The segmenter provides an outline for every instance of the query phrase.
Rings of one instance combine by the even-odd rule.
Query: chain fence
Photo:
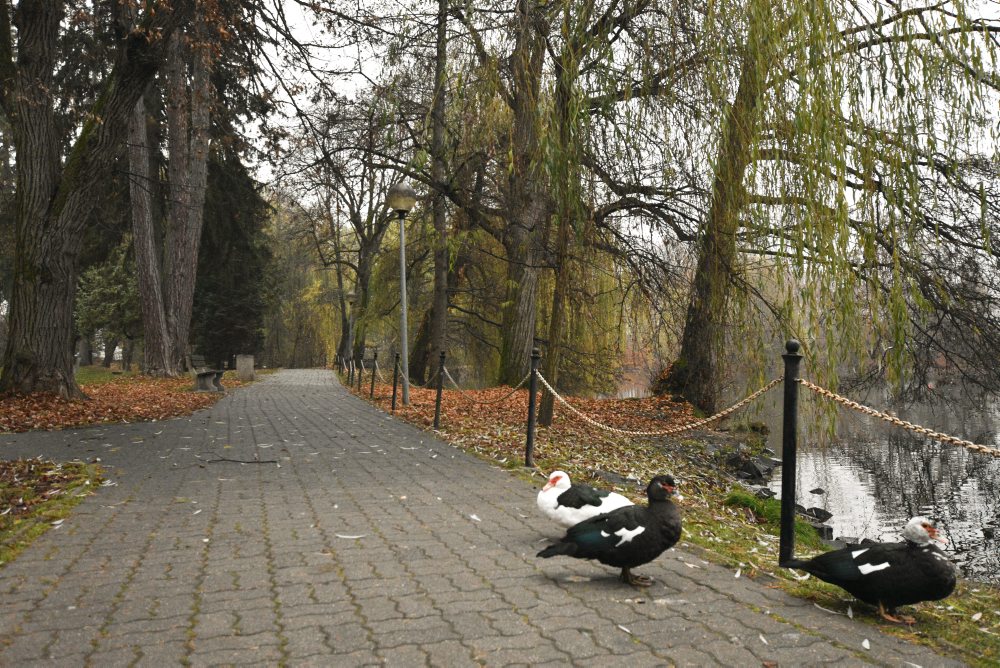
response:
[[[818,395],[852,410],[902,428],[912,433],[929,438],[945,444],[956,446],[993,457],[1000,458],[1000,449],[976,443],[930,429],[867,406],[799,377],[796,382]],[[648,437],[669,436],[693,430],[728,416],[761,396],[783,381],[783,377],[776,378],[733,405],[711,416],[687,424],[654,431],[627,430],[604,424],[587,415],[575,407],[556,391],[540,371],[536,371],[537,377],[554,398],[574,415],[592,426],[618,435]],[[434,382],[441,373],[467,402],[484,405],[498,404],[508,400],[530,380],[531,373],[526,374],[517,385],[502,397],[485,401],[478,399],[461,388],[446,366],[441,366],[424,385],[410,383],[411,387],[423,389],[432,388]],[[376,360],[372,370],[381,383],[388,384]],[[361,359],[356,370],[359,374],[368,371]]]
[[[382,384],[388,384],[385,378],[383,377],[380,366],[376,359],[373,364],[374,366],[374,371],[378,380]]]
[[[695,429],[725,417],[738,410],[770,390],[781,382],[783,378],[777,378],[728,408],[711,416],[695,422],[658,431],[641,431],[625,430],[603,424],[586,415],[570,404],[553,388],[540,372],[536,372],[539,379],[545,387],[553,396],[557,400],[574,414],[589,424],[596,427],[619,435],[648,437],[672,435]]]
[[[507,394],[499,398],[486,401],[477,399],[463,390],[451,375],[446,366],[443,369],[445,376],[460,394],[464,398],[470,402],[483,405],[497,404],[507,400],[517,392],[527,381],[530,377],[530,373],[526,374],[518,384]]]
[[[428,379],[425,384],[419,384],[412,381],[412,379],[409,383],[410,388],[424,389],[435,389],[434,382],[437,378],[439,370],[432,375]],[[402,371],[400,368],[400,382],[402,382]]]
[[[1000,458],[1000,449],[978,444],[926,428],[901,419],[895,416],[874,409],[847,398],[800,378],[798,383],[817,394],[846,407],[866,415],[877,418],[907,430],[913,433],[928,437],[943,443],[962,447],[977,452]]]

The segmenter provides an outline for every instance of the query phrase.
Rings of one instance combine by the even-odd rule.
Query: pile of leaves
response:
[[[0,460],[0,565],[9,561],[36,537],[50,528],[58,528],[70,509],[91,493],[101,482],[99,466],[79,462],[57,463],[39,458],[28,460]]]
[[[0,432],[17,432],[40,429],[60,429],[100,423],[152,421],[189,414],[214,404],[223,393],[200,393],[192,391],[193,384],[190,378],[157,378],[135,375],[117,377],[110,381],[81,385],[81,389],[89,398],[85,400],[66,400],[52,394],[10,395],[0,397]],[[241,382],[227,375],[223,382],[228,389],[240,386]]]
[[[910,608],[919,622],[914,628],[892,627],[881,622],[874,610],[852,601],[845,591],[812,578],[802,583],[788,571],[777,567],[779,542],[774,518],[762,511],[707,451],[706,443],[717,445],[726,439],[719,431],[692,431],[669,437],[643,438],[616,434],[592,425],[556,402],[553,426],[536,430],[534,461],[539,470],[523,469],[526,435],[527,391],[502,387],[483,390],[443,391],[439,437],[458,447],[542,484],[542,473],[562,468],[575,480],[613,489],[642,503],[645,482],[658,473],[673,473],[685,498],[679,502],[684,512],[684,546],[698,550],[705,558],[732,568],[735,577],[760,577],[797,595],[807,598],[831,615],[848,615],[911,641],[923,643],[973,665],[995,665],[1000,658],[1000,589],[983,584],[964,581],[948,600]],[[569,399],[572,405],[597,423],[631,431],[660,431],[698,421],[692,406],[663,396],[641,399],[617,400]],[[436,391],[410,387],[410,406],[403,406],[398,396],[395,415],[425,429],[433,426]],[[370,399],[367,383],[358,394],[389,412],[392,386],[376,385],[374,399]],[[801,557],[823,550],[814,538],[800,534],[797,551]]]

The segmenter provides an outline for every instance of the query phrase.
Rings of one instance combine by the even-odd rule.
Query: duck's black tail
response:
[[[560,542],[549,546],[537,553],[536,557],[548,558],[561,555],[572,556],[577,552],[577,544],[570,542]]]

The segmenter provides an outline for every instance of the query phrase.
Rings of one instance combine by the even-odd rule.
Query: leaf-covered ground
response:
[[[52,394],[8,395],[0,397],[0,432],[18,432],[39,429],[45,430],[66,428],[100,423],[150,421],[185,415],[214,404],[223,394],[219,393],[200,393],[192,391],[193,383],[190,378],[154,378],[136,375],[92,377],[93,383],[81,382],[81,388],[90,399],[69,401]],[[227,389],[238,387],[241,383],[227,374],[223,382]]]
[[[150,421],[186,415],[215,403],[224,394],[193,392],[193,381],[187,377],[168,379],[116,373],[102,367],[81,367],[76,378],[89,399],[70,401],[46,394],[0,396],[0,432],[61,429],[102,423]],[[45,530],[57,529],[71,508],[90,493],[100,482],[100,469],[95,465],[78,462],[58,463],[41,460],[0,460],[0,565],[9,561]],[[223,383],[229,390],[243,384],[228,372]]]
[[[914,628],[895,627],[880,620],[873,608],[854,601],[842,590],[812,578],[799,582],[790,572],[777,567],[778,526],[739,503],[739,486],[708,452],[743,440],[742,436],[710,431],[685,432],[677,436],[651,439],[617,435],[587,423],[557,403],[552,428],[538,428],[534,457],[538,470],[523,469],[526,434],[527,390],[511,393],[510,387],[470,391],[444,390],[439,435],[452,444],[543,485],[543,473],[562,468],[572,479],[614,489],[641,502],[642,484],[658,473],[670,473],[680,480],[686,544],[700,550],[705,557],[734,569],[734,577],[755,577],[809,599],[832,615],[848,615],[910,640],[934,646],[937,651],[974,665],[991,666],[1000,663],[1000,589],[964,580],[952,596],[941,602],[928,602],[905,610],[919,621]],[[634,400],[593,400],[573,398],[571,404],[596,422],[631,431],[659,431],[697,421],[690,405],[661,397]],[[427,430],[433,427],[435,394],[434,390],[411,387],[410,406],[403,407],[398,396],[396,415]],[[819,542],[803,534],[796,546],[797,555],[808,556],[821,550]],[[390,411],[391,386],[376,385],[374,403]],[[360,396],[369,399],[369,383],[364,381]],[[738,412],[728,426],[734,428],[740,421]]]

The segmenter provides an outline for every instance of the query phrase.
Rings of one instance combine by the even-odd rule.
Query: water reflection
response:
[[[813,398],[803,396],[806,409],[803,414],[797,475],[798,502],[808,507],[819,506],[834,514],[831,520],[835,535],[887,541],[899,540],[900,530],[909,517],[922,514],[934,518],[949,544],[946,550],[956,560],[966,577],[1000,584],[1000,555],[990,527],[1000,526],[1000,460],[955,446],[943,445],[868,416],[841,409],[834,436],[826,439],[808,433],[810,421],[819,419],[807,404]],[[985,445],[996,445],[1000,415],[996,401],[979,406],[942,403],[913,404],[896,408],[900,418]],[[773,398],[763,417],[772,427],[769,446],[780,452],[780,412]],[[878,398],[865,397],[863,401],[876,408],[885,408]],[[780,491],[780,474],[770,487]],[[822,488],[826,494],[811,494],[814,488]]]

